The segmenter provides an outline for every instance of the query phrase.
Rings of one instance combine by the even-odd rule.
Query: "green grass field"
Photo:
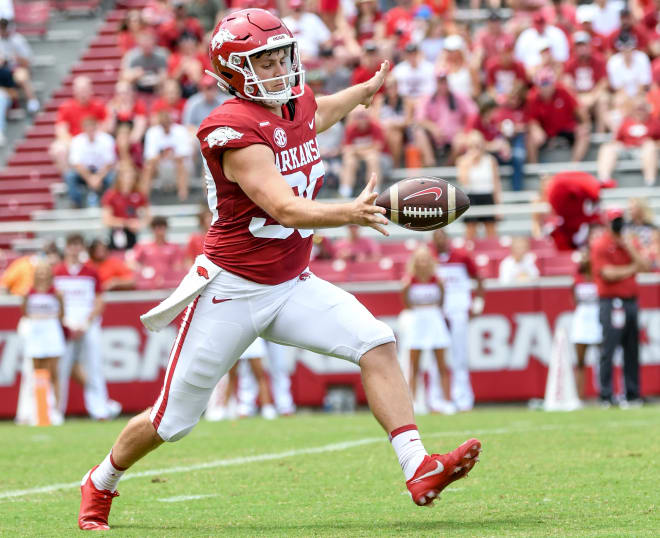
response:
[[[627,411],[592,409],[566,414],[550,414],[510,408],[489,408],[451,417],[427,416],[417,420],[428,450],[445,453],[473,434],[483,441],[482,459],[467,479],[453,483],[431,509],[416,507],[408,497],[396,459],[381,430],[370,415],[306,415],[269,422],[259,419],[200,424],[186,439],[159,449],[129,471],[118,488],[122,495],[114,500],[110,521],[115,536],[422,536],[659,536],[660,528],[660,406]],[[59,428],[35,429],[0,422],[0,536],[63,536],[75,533],[80,491],[73,484],[104,456],[125,420],[103,423],[75,420]],[[58,489],[34,490],[59,484]]]

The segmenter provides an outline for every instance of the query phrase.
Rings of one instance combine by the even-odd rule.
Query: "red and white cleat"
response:
[[[78,521],[79,528],[83,530],[110,530],[108,523],[108,518],[113,498],[119,495],[118,491],[112,492],[108,490],[98,490],[93,483],[91,479],[91,473],[99,466],[97,465],[88,472],[83,478],[81,485],[81,502]]]
[[[470,439],[448,454],[435,454],[426,456],[411,479],[405,482],[415,504],[422,506],[431,506],[442,490],[455,480],[465,477],[478,461],[478,456],[481,451],[481,442],[476,439]]]

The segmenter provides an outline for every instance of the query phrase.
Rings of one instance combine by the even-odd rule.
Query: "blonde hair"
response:
[[[629,199],[629,205],[638,207],[642,215],[642,221],[646,224],[653,224],[654,218],[654,214],[648,203],[646,198],[637,197]]]
[[[417,247],[409,259],[407,265],[407,271],[410,276],[416,276],[419,271],[419,262],[424,261],[429,262],[429,267],[432,276],[435,272],[437,263],[430,248],[426,245],[422,245]]]

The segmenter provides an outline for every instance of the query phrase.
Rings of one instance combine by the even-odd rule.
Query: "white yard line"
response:
[[[160,469],[155,469],[130,473],[123,477],[122,481],[138,478],[159,475],[191,472],[199,470],[248,464],[323,453],[341,451],[365,445],[385,442],[386,436],[381,436],[325,445],[317,447],[300,449],[235,458],[214,460],[208,462],[184,466],[177,466]],[[518,428],[500,428],[437,432],[423,435],[425,439],[443,437],[493,435],[503,435],[515,433],[523,433],[531,431],[549,431],[571,429],[582,429],[589,426],[588,424],[575,424],[571,425],[561,424],[531,425]],[[19,490],[0,492],[0,500],[76,488],[80,486],[80,481],[67,483],[58,483],[45,486]],[[625,420],[627,421],[616,421],[600,424],[598,428],[615,428],[657,425],[658,421]]]
[[[218,496],[218,494],[201,494],[197,495],[182,495],[171,497],[158,499],[159,502],[168,502],[166,503],[182,502],[192,500],[196,500],[205,498],[214,497]]]

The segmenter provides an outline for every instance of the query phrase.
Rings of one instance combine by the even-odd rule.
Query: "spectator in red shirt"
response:
[[[387,11],[384,15],[385,35],[390,43],[393,50],[402,50],[409,41],[414,27],[413,6],[413,0],[397,0],[396,5]]]
[[[197,256],[203,253],[204,238],[212,223],[213,215],[206,203],[202,203],[198,215],[198,222],[199,224],[198,231],[191,234],[185,249],[184,262],[186,266],[191,266]]]
[[[93,89],[91,79],[86,76],[77,76],[73,81],[72,87],[73,97],[61,104],[58,108],[55,123],[55,138],[50,147],[49,153],[57,168],[64,173],[68,167],[68,161],[69,147],[72,137],[82,132],[82,119],[88,117],[94,117],[100,125],[106,120],[107,114],[106,108],[103,102],[93,97]]]
[[[115,94],[107,104],[108,116],[107,130],[115,136],[116,143],[119,160],[128,160],[141,161],[142,147],[141,143],[147,129],[147,108],[145,102],[136,97],[136,93],[131,84],[125,81],[118,81],[115,87]]]
[[[178,82],[173,79],[166,79],[162,87],[161,96],[154,101],[151,107],[151,125],[157,125],[159,113],[165,111],[169,112],[170,117],[173,123],[182,124],[183,111],[186,101],[181,94],[181,89]]]
[[[376,261],[380,256],[380,247],[377,241],[367,237],[361,236],[361,231],[359,226],[355,225],[348,225],[348,238],[337,240],[334,244],[334,249],[336,258],[348,261],[362,262],[369,261]]]
[[[122,21],[119,28],[119,33],[117,37],[118,45],[121,51],[122,56],[132,49],[137,46],[137,37],[145,28],[145,24],[142,18],[140,11],[134,9],[132,10],[128,10],[125,17]]]
[[[579,105],[574,96],[562,86],[556,83],[556,79],[553,71],[545,69],[538,72],[534,80],[535,85],[527,96],[526,111],[530,123],[527,139],[529,163],[537,163],[540,148],[557,136],[567,140],[572,146],[572,161],[577,162],[582,160],[589,146],[589,129],[585,112]]]
[[[641,160],[643,177],[647,187],[655,184],[657,173],[658,151],[652,136],[654,130],[658,129],[658,121],[654,121],[649,112],[649,105],[644,98],[640,97],[635,102],[632,112],[625,117],[619,127],[614,141],[601,145],[598,154],[597,162],[598,170],[598,179],[602,182],[610,180],[613,171],[616,165],[617,158],[621,155],[626,155],[635,160]]]
[[[375,42],[369,41],[362,46],[363,53],[360,58],[360,62],[358,65],[353,71],[350,82],[351,85],[359,84],[370,80],[380,68],[383,59]],[[378,93],[381,94],[385,91],[382,86]]]
[[[94,239],[88,247],[89,263],[97,272],[101,282],[102,291],[123,290],[130,290],[135,288],[135,280],[132,272],[124,262],[118,256],[109,256],[108,248],[104,241],[100,239]]]
[[[495,50],[499,51],[497,55],[489,57],[485,63],[485,77],[487,89],[500,103],[515,90],[527,84],[527,78],[524,67],[521,63],[515,60],[514,54],[514,48],[515,42],[513,38],[505,35],[504,39],[498,41],[498,48],[489,50]]]
[[[182,34],[187,33],[196,36],[198,42],[201,42],[204,36],[204,31],[199,21],[195,18],[188,15],[185,0],[173,0],[171,4],[174,12],[172,18],[158,26],[157,31],[159,45],[165,47],[171,51],[175,50]]]
[[[166,218],[161,216],[154,216],[151,222],[151,227],[153,234],[153,241],[137,244],[131,253],[127,253],[127,260],[130,266],[141,279],[140,287],[156,289],[177,284],[184,269],[183,260],[183,251],[179,244],[172,243],[167,240],[168,223]]]
[[[602,55],[591,46],[591,38],[587,32],[581,31],[573,34],[573,41],[574,45],[573,54],[565,64],[563,82],[567,88],[575,92],[580,106],[584,108],[587,113],[592,112],[595,119],[595,132],[605,132],[606,119],[609,99],[606,63]]]
[[[185,32],[180,35],[176,52],[170,55],[168,62],[168,76],[179,83],[182,97],[186,99],[194,94],[198,91],[198,86],[204,73],[205,67],[210,67],[208,64],[208,54],[203,53],[198,49],[199,43],[195,35],[188,32]]]
[[[136,243],[137,236],[146,226],[150,219],[150,215],[148,201],[138,187],[136,170],[131,162],[125,160],[120,162],[116,179],[114,185],[106,191],[101,200],[103,225],[109,230],[109,244],[111,249],[121,250],[133,248]]]
[[[621,34],[630,34],[635,36],[637,44],[636,48],[648,54],[649,41],[646,30],[643,25],[636,24],[629,9],[626,7],[619,12],[620,20],[620,27],[613,32],[608,37],[608,46],[610,50],[616,50],[616,44]]]
[[[366,177],[370,178],[374,174],[379,182],[382,178],[381,173],[382,168],[381,164],[386,151],[385,137],[379,123],[362,107],[358,107],[349,115],[346,127],[342,157],[342,166],[340,177],[339,195],[345,198],[351,197],[355,182],[360,162],[364,162],[366,166]]]

